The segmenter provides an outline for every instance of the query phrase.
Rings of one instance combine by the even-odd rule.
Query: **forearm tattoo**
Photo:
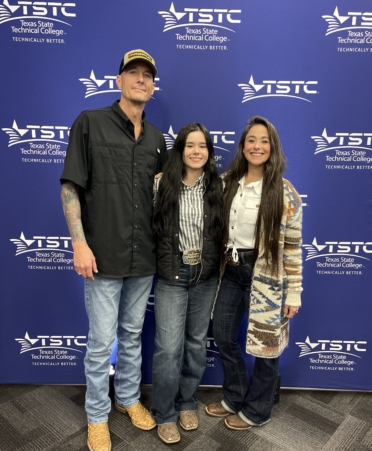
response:
[[[73,182],[66,182],[62,184],[61,194],[62,204],[64,213],[69,230],[71,236],[72,242],[86,242],[81,219],[81,208],[76,186]]]

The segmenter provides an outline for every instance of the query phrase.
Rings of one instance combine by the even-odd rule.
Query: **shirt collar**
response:
[[[241,190],[248,187],[249,188],[253,188],[254,192],[258,195],[261,196],[262,192],[262,187],[263,181],[262,179],[258,181],[249,183],[248,185],[244,186],[245,176],[243,176],[241,180],[238,182],[240,186],[239,190],[240,189]]]
[[[119,115],[122,120],[124,120],[126,127],[131,126],[133,127],[133,125],[129,118],[128,117],[119,105],[119,101],[115,101],[112,106],[113,109],[115,113]],[[145,112],[143,111],[141,119],[142,123],[142,128],[144,128],[145,116]]]
[[[200,177],[196,180],[194,186],[192,186],[185,184],[182,180],[182,185],[183,187],[193,189],[198,187],[203,184],[205,172],[203,172]]]

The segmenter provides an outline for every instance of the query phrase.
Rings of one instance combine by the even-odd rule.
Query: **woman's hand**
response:
[[[298,313],[299,309],[299,307],[297,306],[291,306],[285,305],[283,310],[284,312],[284,316],[286,316],[288,318],[293,318],[296,313]]]

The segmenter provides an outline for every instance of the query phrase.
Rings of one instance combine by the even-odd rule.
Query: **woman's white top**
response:
[[[229,237],[227,245],[227,249],[232,249],[232,256],[234,260],[238,262],[237,249],[254,249],[255,233],[255,228],[261,199],[262,189],[262,180],[250,183],[244,186],[245,176],[239,181],[239,187],[231,205],[229,223]]]

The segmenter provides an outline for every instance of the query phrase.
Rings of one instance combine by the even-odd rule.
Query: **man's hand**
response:
[[[87,244],[84,233],[81,218],[81,208],[76,185],[72,181],[67,181],[62,184],[61,194],[62,204],[67,224],[71,235],[73,250],[74,248],[74,265],[75,269],[79,275],[94,281],[93,273],[98,273],[95,257]]]
[[[83,277],[91,280],[95,280],[93,274],[98,272],[95,258],[92,252],[87,243],[83,242],[76,242],[72,244],[74,251],[74,266],[77,273]]]

